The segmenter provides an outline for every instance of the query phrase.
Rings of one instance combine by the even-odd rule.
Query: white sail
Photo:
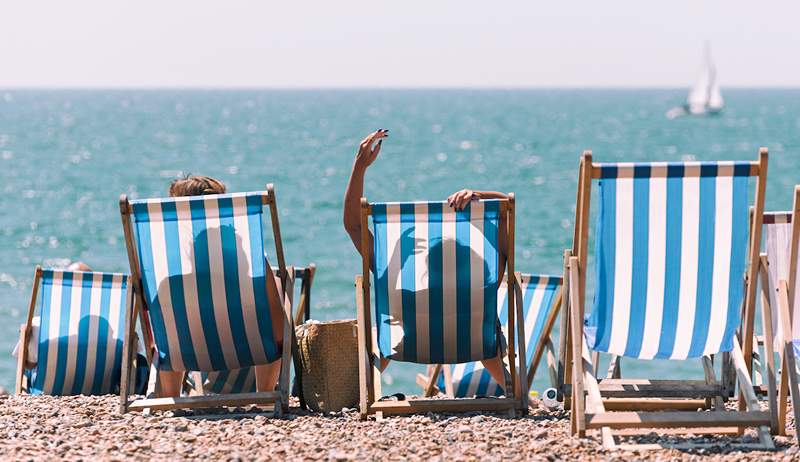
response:
[[[709,44],[706,44],[703,63],[700,74],[688,96],[686,106],[690,114],[704,114],[710,112],[718,112],[722,109],[724,104],[719,85],[716,78],[716,71],[711,56]]]

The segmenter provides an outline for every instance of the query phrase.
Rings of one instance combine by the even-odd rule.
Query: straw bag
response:
[[[308,407],[317,412],[337,412],[346,407],[353,408],[357,406],[359,399],[358,352],[355,320],[341,320],[326,322],[320,322],[312,320],[296,327],[296,333],[300,366],[303,397]]]

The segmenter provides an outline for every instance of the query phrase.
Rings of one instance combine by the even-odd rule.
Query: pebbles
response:
[[[0,459],[198,459],[247,460],[271,459],[344,461],[360,459],[421,460],[551,460],[603,459],[624,461],[651,458],[658,460],[797,460],[799,453],[793,437],[776,437],[777,452],[739,451],[729,446],[736,438],[701,438],[717,446],[689,451],[670,449],[646,452],[628,451],[604,452],[596,436],[586,439],[572,438],[569,433],[569,414],[563,411],[533,410],[529,416],[517,419],[474,413],[457,416],[433,414],[360,421],[356,410],[350,410],[326,416],[311,414],[296,408],[281,420],[252,408],[238,409],[223,415],[190,411],[143,416],[139,413],[117,414],[118,397],[85,397],[14,396],[0,401]],[[656,436],[658,432],[635,439],[625,438],[625,442],[677,442],[681,440]],[[755,441],[753,432],[748,432],[746,439]]]

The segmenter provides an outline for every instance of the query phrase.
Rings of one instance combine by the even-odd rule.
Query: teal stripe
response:
[[[428,261],[429,289],[429,342],[431,363],[435,364],[444,363],[444,334],[443,311],[443,259],[442,236],[442,203],[429,203],[428,208],[428,246],[429,250]]]
[[[484,217],[484,257],[485,261],[483,286],[484,294],[484,307],[482,331],[483,345],[483,359],[491,358],[497,356],[497,339],[496,334],[497,314],[497,297],[499,265],[499,255],[498,251],[499,237],[498,225],[499,201],[489,201],[484,203],[485,208]]]
[[[71,311],[70,309],[73,273],[63,273],[63,281],[61,289],[61,307],[59,324],[58,328],[59,336],[57,340],[57,344],[56,371],[51,394],[56,395],[62,395],[66,394],[64,386],[69,348],[69,324]]]
[[[47,366],[51,358],[48,357],[49,353],[49,341],[50,320],[52,309],[53,283],[53,273],[49,270],[44,270],[41,277],[41,281],[42,293],[41,297],[40,323],[38,353],[38,359],[35,376],[33,382],[30,387],[30,394],[42,394],[44,390],[44,380],[47,373]]]
[[[400,250],[401,280],[402,293],[401,294],[403,326],[402,360],[415,362],[419,360],[416,349],[417,349],[416,315],[415,258],[414,259],[415,241],[414,203],[405,203],[400,205],[400,211],[402,218],[400,225],[400,239],[399,246]]]
[[[113,275],[109,274],[103,274],[101,281],[103,289],[101,293],[99,315],[96,360],[92,388],[93,393],[101,394],[104,390],[103,383],[105,369],[106,357],[109,353],[107,350],[107,340],[110,333],[110,326],[108,322],[110,311],[111,297],[110,288],[112,281]]]
[[[649,219],[650,211],[649,207],[650,195],[649,167],[642,167],[640,176],[636,176],[633,180],[633,230],[631,287],[628,335],[625,351],[625,355],[631,357],[638,357],[642,346],[645,323],[645,309],[647,305],[649,241]]]
[[[257,195],[249,195],[246,202],[248,210],[247,221],[249,229],[251,258],[250,263],[253,277],[254,299],[259,336],[268,362],[272,362],[280,358],[280,353],[272,329],[273,321],[271,317],[271,308],[267,291],[266,278],[273,277],[271,270],[267,268],[265,258],[261,257],[266,254],[264,248],[261,196]]]
[[[671,176],[667,178],[666,219],[664,294],[661,332],[658,350],[654,358],[663,359],[670,358],[674,348],[677,331],[677,324],[679,307],[681,263],[683,203],[683,166],[670,167]]]
[[[470,222],[470,204],[465,209],[456,212],[456,285],[456,320],[457,362],[462,363],[472,360],[471,347],[471,271]]]
[[[708,335],[709,324],[711,315],[711,302],[713,282],[714,262],[714,243],[716,200],[716,166],[702,167],[709,171],[700,178],[699,221],[697,281],[694,323],[688,357],[693,358],[702,356]]]
[[[748,201],[748,177],[738,176],[733,179],[732,220],[730,269],[729,278],[727,320],[720,351],[726,352],[733,350],[733,340],[740,323],[741,306],[743,301],[743,281],[748,243],[748,224],[749,220]]]
[[[74,373],[74,378],[70,394],[76,395],[81,393],[83,387],[88,361],[94,361],[94,358],[88,358],[88,344],[96,340],[89,338],[90,310],[92,288],[92,276],[84,273],[80,288],[81,292],[79,311],[78,336],[76,360],[76,367]]]
[[[608,351],[611,335],[614,299],[614,292],[616,245],[616,180],[602,180],[600,184],[600,208],[598,216],[596,253],[596,292],[594,308],[589,319],[589,326],[596,329],[594,343],[589,343],[588,348],[603,351]]]
[[[382,356],[388,358],[392,356],[392,351],[390,343],[391,338],[388,293],[388,264],[386,226],[386,206],[382,204],[375,204],[373,208],[374,241],[375,277],[376,319],[379,350]],[[366,273],[365,278],[370,277]]]

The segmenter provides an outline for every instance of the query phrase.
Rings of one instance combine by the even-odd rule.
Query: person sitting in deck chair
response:
[[[173,181],[170,185],[169,190],[170,197],[196,196],[226,193],[226,187],[222,182],[211,177],[190,175]],[[283,318],[282,308],[283,304],[278,288],[280,281],[277,275],[273,274],[273,278],[266,277],[270,308],[274,310],[271,317],[276,322],[272,325],[274,338],[280,348],[283,344],[283,337],[282,324],[277,321]],[[277,384],[281,367],[281,358],[266,365],[254,367],[256,375],[256,387],[259,392],[274,390]],[[159,371],[159,378],[161,386],[162,396],[180,397],[186,371]],[[270,268],[268,261],[266,267]]]
[[[384,138],[388,137],[388,129],[379,129],[362,140],[355,158],[351,174],[344,197],[343,216],[344,227],[356,249],[360,252],[361,246],[361,226],[360,201],[364,194],[364,179],[367,168],[377,159]],[[507,195],[497,191],[480,191],[468,189],[462,189],[450,195],[447,200],[449,206],[457,210],[463,210],[471,201],[481,199],[507,199]],[[496,383],[505,383],[505,369],[501,355],[481,362]],[[500,272],[499,279],[502,280],[506,256],[502,251],[498,254]],[[504,221],[500,221],[499,242],[504,243],[506,239],[506,227]],[[385,358],[381,358],[380,370],[384,370],[390,361]],[[368,231],[370,242],[373,238],[372,232]],[[504,250],[505,246],[501,244],[500,248]]]

